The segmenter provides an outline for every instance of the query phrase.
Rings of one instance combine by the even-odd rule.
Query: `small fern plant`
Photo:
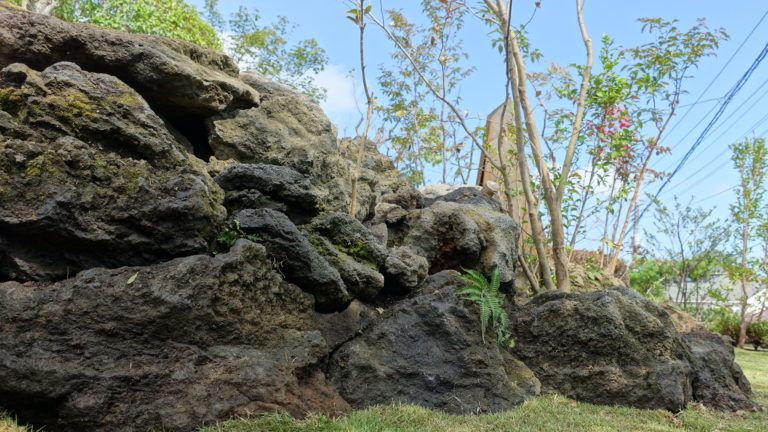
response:
[[[240,223],[237,219],[232,219],[229,224],[223,226],[218,233],[213,245],[212,250],[213,254],[215,255],[219,253],[228,252],[238,239],[243,238],[247,239],[253,242],[258,242],[261,240],[259,236],[245,233],[241,228]]]
[[[466,284],[456,292],[460,297],[476,304],[480,310],[481,335],[484,344],[489,327],[494,331],[496,341],[499,345],[514,346],[514,340],[509,329],[509,319],[503,307],[504,298],[500,290],[500,280],[498,267],[492,272],[490,280],[486,279],[480,271],[474,270],[462,269],[464,273],[460,277]]]

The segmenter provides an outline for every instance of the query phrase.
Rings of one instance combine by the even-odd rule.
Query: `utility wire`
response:
[[[767,16],[768,16],[768,9],[766,11],[737,48],[718,72],[714,78],[710,81],[706,87],[700,94],[696,100],[689,108],[679,119],[668,132],[667,136],[673,132],[683,121],[692,110],[693,108],[701,99],[712,86],[714,83],[721,75],[727,67],[744,46]],[[708,113],[703,117],[707,117]]]
[[[766,43],[761,51],[750,66],[733,86],[726,94],[723,99],[713,117],[691,146],[677,166],[664,181],[647,205],[642,210],[632,223],[632,229],[637,221],[641,220],[643,216],[648,209],[658,197],[674,176],[679,172],[712,129],[730,103],[747,82],[753,73],[762,62],[768,54],[768,43]]]
[[[712,130],[712,133],[721,128],[735,115],[745,107],[747,102],[748,102],[764,87],[768,84],[768,78],[766,78],[760,86],[752,92],[748,98],[746,99],[734,110],[718,125]],[[692,161],[704,154],[711,146],[719,142],[720,138],[730,131],[730,128],[727,128],[726,131],[715,139],[700,152],[689,160]],[[768,87],[746,110],[748,112],[768,94]],[[678,160],[662,170],[663,171],[667,171],[673,168],[680,161]],[[731,125],[731,127],[737,123],[741,118],[737,118]]]
[[[711,160],[705,164],[698,170],[668,189],[663,193],[668,193],[679,187],[687,182],[712,164],[718,160],[730,150],[730,147],[726,147]],[[750,132],[753,132],[764,123],[768,120],[768,113],[754,124],[743,134],[735,141],[740,141],[747,137]],[[706,177],[710,176],[727,164],[730,159],[726,159],[723,163],[716,168],[706,173]],[[723,136],[730,131],[726,130],[711,143],[717,143],[722,136]],[[696,183],[690,187],[685,189],[685,190],[677,193],[681,194],[684,193],[696,186]],[[699,156],[705,154],[699,152]]]
[[[690,204],[694,205],[708,200],[712,198],[716,197],[732,190],[738,187],[738,185],[734,185],[726,189],[696,201]]]

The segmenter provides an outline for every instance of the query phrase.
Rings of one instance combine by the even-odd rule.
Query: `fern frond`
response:
[[[485,342],[485,335],[487,327],[492,315],[492,310],[490,305],[486,302],[482,302],[479,304],[480,308],[481,332],[481,336],[484,344]]]
[[[500,279],[498,267],[492,272],[490,281],[477,270],[463,269],[464,273],[460,277],[465,284],[456,293],[465,300],[470,301],[478,305],[480,311],[481,337],[485,344],[485,335],[489,325],[493,328],[498,345],[507,344],[511,339],[511,334],[509,330],[509,319],[503,307],[504,300],[503,295],[499,290],[500,286]]]
[[[495,267],[491,275],[491,278],[490,289],[495,292],[498,292],[500,288],[500,276],[498,267]]]

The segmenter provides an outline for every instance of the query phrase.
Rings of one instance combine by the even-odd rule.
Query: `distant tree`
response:
[[[396,48],[392,53],[392,66],[380,66],[378,82],[382,95],[377,110],[382,120],[382,142],[391,153],[396,166],[415,184],[420,185],[425,183],[425,165],[437,165],[440,169],[440,180],[444,183],[458,181],[466,184],[470,179],[471,163],[474,147],[468,144],[469,139],[461,129],[455,116],[441,99],[446,99],[458,105],[460,98],[460,82],[471,74],[474,68],[461,66],[467,55],[458,34],[463,27],[466,9],[462,0],[448,0],[440,2],[421,0],[421,9],[427,19],[425,25],[414,25],[400,10],[386,10],[390,31],[400,44],[408,48],[409,56]],[[417,72],[417,68],[439,94],[439,98],[432,94]]]
[[[739,176],[735,203],[731,204],[731,214],[735,224],[735,229],[740,240],[739,251],[740,262],[730,270],[729,274],[733,280],[737,280],[741,286],[740,306],[740,315],[741,323],[737,345],[742,349],[746,340],[746,333],[749,323],[747,313],[749,293],[747,287],[749,282],[756,280],[755,266],[749,260],[751,246],[750,242],[756,230],[755,222],[765,210],[765,178],[768,167],[766,141],[762,138],[754,137],[731,145],[732,160]]]
[[[651,299],[661,300],[666,298],[666,285],[667,281],[674,280],[676,272],[674,271],[673,264],[663,260],[655,258],[641,258],[632,269],[629,274],[630,280],[630,287],[644,296]]]
[[[688,281],[695,278],[702,279],[712,272],[713,259],[720,256],[719,251],[729,238],[729,229],[723,221],[712,217],[713,209],[706,209],[692,206],[690,202],[684,206],[675,195],[672,206],[657,202],[653,222],[653,228],[645,231],[645,235],[654,250],[661,254],[666,261],[675,263],[672,267],[676,274],[676,280],[678,288],[675,300],[687,308],[692,295],[697,303],[701,298],[697,281],[692,293]]]
[[[203,20],[196,9],[182,0],[59,0],[53,12],[54,15],[67,21],[87,23],[128,32],[163,36],[188,41],[209,48],[220,51],[223,46],[215,30]],[[30,4],[39,2],[29,1]]]
[[[327,66],[328,59],[325,51],[314,38],[304,39],[293,44],[288,41],[295,26],[286,17],[280,16],[271,24],[263,24],[258,10],[241,6],[226,20],[218,10],[218,0],[205,0],[204,17],[220,34],[225,35],[224,50],[242,69],[252,71],[301,91],[316,101],[324,100],[326,91],[315,83],[315,76]]]
[[[759,223],[757,227],[756,234],[761,244],[762,250],[762,258],[758,265],[759,271],[758,270],[759,276],[758,280],[764,291],[760,304],[760,308],[757,315],[759,321],[761,320],[768,304],[768,216],[764,210],[759,217]]]

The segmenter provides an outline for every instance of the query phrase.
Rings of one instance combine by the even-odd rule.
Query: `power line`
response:
[[[722,97],[717,97],[719,98],[713,98],[702,101],[699,102],[699,101],[687,104],[679,105],[678,108],[682,108],[695,105],[707,103],[715,101],[718,101],[722,99]]]
[[[741,43],[718,72],[714,78],[710,81],[706,87],[700,94],[696,100],[683,115],[679,119],[668,132],[667,136],[673,132],[682,122],[701,99],[712,86],[714,83],[721,75],[727,67],[744,46],[767,16],[768,16],[768,9],[766,11],[747,35]],[[710,114],[708,112],[704,117]]]
[[[691,203],[693,205],[706,201],[712,198],[716,197],[732,190],[738,187],[738,185],[734,185],[726,189],[706,197]]]
[[[729,120],[744,107],[746,103],[750,101],[757,93],[759,91],[768,84],[768,78],[766,78],[760,86],[752,92],[748,98],[746,99],[733,111],[717,126],[712,131],[712,133],[724,126],[725,123]],[[720,135],[715,139],[698,154],[690,159],[692,161],[701,156],[705,151],[718,142],[720,138],[724,136],[729,131],[729,127],[724,133]],[[747,111],[751,110],[753,107],[768,95],[768,87],[746,110]],[[678,160],[662,170],[663,171],[669,170],[679,162]],[[737,123],[740,119],[738,119],[730,125],[732,126]]]
[[[701,144],[704,139],[710,132],[723,113],[735,96],[743,87],[757,68],[768,54],[768,42],[744,74],[740,78],[737,82],[727,93],[715,114],[676,167],[669,176],[664,181],[655,195],[657,197],[661,192],[669,183],[674,176],[679,172],[694,152]]]
[[[705,164],[698,170],[673,186],[665,191],[664,193],[668,193],[684,184],[720,158],[730,150],[730,147],[726,147],[711,160]],[[750,132],[754,132],[757,128],[768,120],[768,113],[754,124],[743,134],[735,141],[740,141],[747,137]],[[707,176],[713,174],[727,164],[729,160],[726,161],[714,169],[708,172]],[[713,144],[719,142],[719,139],[726,134],[730,130],[726,130],[714,140],[707,148]],[[681,194],[686,192],[696,186],[696,183],[690,187],[678,193]],[[705,154],[699,152],[699,156]],[[691,159],[692,161],[695,157]]]
[[[648,209],[658,197],[671,180],[682,168],[712,129],[723,113],[735,96],[743,87],[756,69],[762,62],[768,53],[768,44],[767,42],[761,51],[750,66],[729,91],[725,95],[715,114],[693,144],[691,146],[677,166],[664,181],[657,191],[654,196],[635,219],[635,221],[640,220]]]

